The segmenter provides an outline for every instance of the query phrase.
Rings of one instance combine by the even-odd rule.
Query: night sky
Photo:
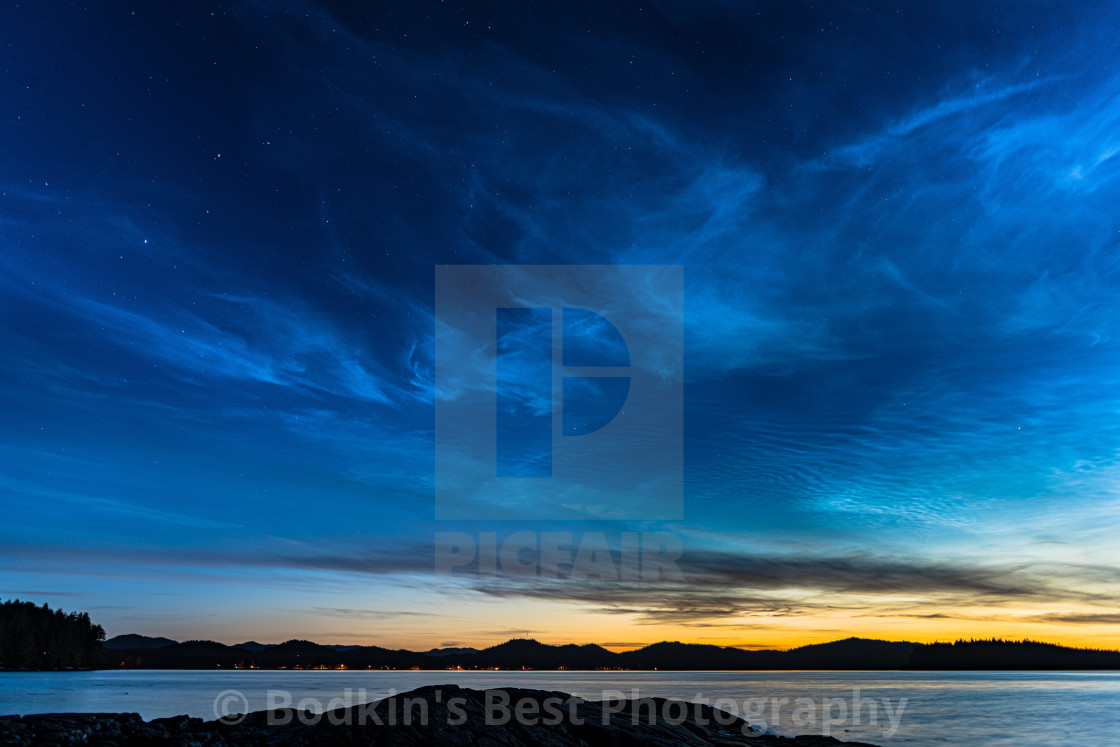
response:
[[[626,647],[668,639],[746,646],[784,646],[858,635],[921,641],[999,635],[1120,648],[1120,47],[1120,8],[1111,3],[875,4],[838,2],[364,3],[252,2],[3,2],[0,24],[0,596],[88,611],[109,633],[276,642],[294,637],[389,646],[489,645],[516,635]],[[636,522],[591,515],[539,522],[436,520],[433,475],[435,405],[436,265],[680,265],[684,280],[684,518]],[[653,584],[433,576],[434,532],[663,531],[682,537],[684,581]]]

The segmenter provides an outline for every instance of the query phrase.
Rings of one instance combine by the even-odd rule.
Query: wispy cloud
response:
[[[639,582],[599,581],[535,581],[519,579],[474,582],[473,587],[484,594],[507,599],[526,598],[575,603],[603,613],[632,616],[647,624],[707,625],[707,621],[734,618],[745,622],[769,618],[796,617],[847,610],[851,614],[894,615],[900,606],[931,606],[954,609],[976,606],[1010,609],[1013,605],[1057,599],[1103,602],[1108,595],[1082,587],[1096,585],[1093,575],[1075,567],[970,566],[954,563],[931,563],[920,558],[876,556],[866,554],[813,557],[752,556],[743,554],[696,552],[684,554],[679,564],[685,578],[681,581]]]
[[[1030,619],[1040,622],[1079,625],[1113,625],[1120,624],[1120,613],[1054,613],[1035,616]]]
[[[540,580],[500,577],[488,579],[465,573],[455,577],[453,585],[462,591],[499,599],[549,601],[607,614],[629,616],[645,624],[709,625],[714,621],[735,619],[763,625],[767,619],[797,617],[847,610],[849,614],[893,617],[902,614],[916,618],[998,619],[954,611],[979,607],[1007,610],[1002,619],[1012,620],[1014,607],[1064,600],[1105,605],[1119,580],[1114,569],[1051,564],[973,566],[952,562],[931,563],[923,558],[880,556],[865,553],[810,557],[696,551],[685,554],[678,563],[685,577],[681,581]],[[83,557],[94,562],[164,564],[182,568],[279,568],[290,574],[326,571],[381,577],[399,577],[398,582],[421,589],[438,582],[446,591],[451,579],[431,577],[432,549],[427,543],[379,542],[377,549],[355,545],[350,549],[317,554],[305,548],[260,547],[226,551],[194,549],[187,553],[172,549],[65,550],[71,561]],[[415,611],[332,607],[311,608],[314,615],[369,618],[395,617]],[[1057,613],[1032,617],[1034,621],[1079,624],[1106,624],[1114,615],[1107,613]],[[35,548],[12,545],[4,553],[9,558],[21,557]],[[949,611],[927,612],[930,607]]]

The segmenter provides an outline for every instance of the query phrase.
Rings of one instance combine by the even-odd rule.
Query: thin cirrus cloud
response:
[[[73,324],[96,332],[98,346],[109,344],[165,365],[178,380],[190,383],[216,378],[276,385],[310,394],[342,396],[364,402],[394,404],[421,394],[378,373],[380,366],[373,353],[360,342],[346,337],[321,313],[316,313],[294,298],[285,303],[261,296],[208,293],[190,300],[191,311],[179,303],[153,299],[106,302],[71,284],[53,285],[44,282],[18,284],[12,290],[70,316]]]
[[[1031,619],[1041,622],[1077,625],[1113,625],[1120,624],[1120,613],[1054,613],[1036,616]]]
[[[1115,585],[1118,580],[1109,568],[999,566],[977,567],[954,562],[933,563],[917,558],[858,554],[811,557],[702,552],[686,553],[679,564],[684,577],[681,581],[625,582],[607,580],[561,581],[513,579],[479,580],[472,583],[477,592],[502,598],[548,599],[590,605],[600,612],[633,616],[646,623],[702,623],[710,620],[754,617],[790,617],[845,609],[875,615],[896,613],[900,608],[937,606],[1006,608],[1010,616],[1014,605],[1060,599],[1083,604],[1108,605],[1110,592],[1079,592],[1075,587],[1086,583]]]

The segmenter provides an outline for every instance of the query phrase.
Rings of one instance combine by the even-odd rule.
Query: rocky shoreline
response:
[[[501,747],[623,747],[649,745],[656,747],[757,745],[761,747],[872,747],[864,743],[844,742],[825,736],[780,737],[758,733],[745,721],[705,705],[656,698],[598,703],[575,698],[565,693],[523,689],[475,690],[448,685],[424,687],[373,703],[319,713],[289,709],[263,711],[211,721],[182,716],[144,721],[136,714],[53,714],[0,717],[0,745],[99,745],[125,747],[144,745],[248,745],[264,747],[358,745],[393,747],[428,745],[465,745]]]

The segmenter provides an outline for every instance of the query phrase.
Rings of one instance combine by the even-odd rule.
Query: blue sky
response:
[[[1011,634],[1117,648],[1118,376],[1120,77],[1111,3],[974,5],[630,2],[580,10],[553,4],[513,9],[502,4],[378,3],[358,12],[343,3],[263,2],[4,6],[0,181],[0,594],[87,610],[110,631],[224,640],[301,638],[398,646],[491,643],[514,634],[628,645],[671,638],[769,646],[860,634],[918,639]],[[684,519],[671,521],[447,522],[433,519],[435,265],[680,265],[684,271]],[[687,584],[553,584],[432,577],[433,532],[526,530],[672,532],[684,539]]]

